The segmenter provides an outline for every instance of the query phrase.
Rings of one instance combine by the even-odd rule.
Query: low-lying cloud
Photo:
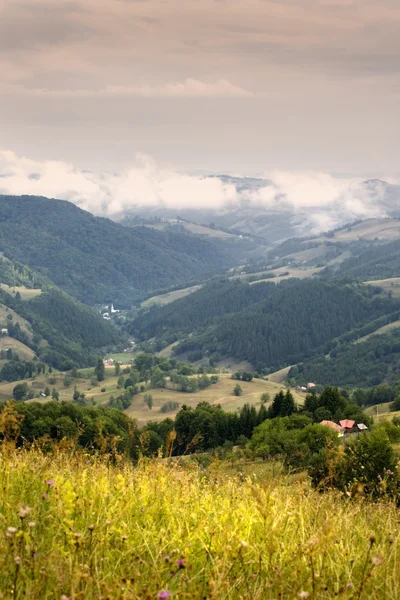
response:
[[[233,208],[254,206],[267,212],[291,211],[303,220],[310,232],[317,233],[339,226],[356,219],[388,216],[390,208],[385,201],[387,183],[376,181],[366,185],[361,178],[335,177],[327,173],[311,172],[296,173],[275,171],[265,173],[265,186],[238,191],[234,181],[213,177],[188,175],[170,167],[161,166],[148,156],[138,155],[133,165],[117,174],[91,172],[78,169],[74,165],[59,161],[37,161],[18,156],[11,151],[0,151],[0,193],[18,195],[22,194],[37,195],[68,200],[96,215],[116,218],[132,210],[158,207],[179,212],[185,209],[216,211],[221,211]]]

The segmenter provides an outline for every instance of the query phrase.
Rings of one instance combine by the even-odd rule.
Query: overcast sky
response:
[[[276,169],[288,171],[312,170],[353,175],[394,176],[399,175],[400,135],[400,0],[177,0],[0,0],[0,147],[35,161],[53,160],[69,162],[83,169],[117,171],[128,168],[137,153],[146,153],[162,164],[193,172],[261,173]]]

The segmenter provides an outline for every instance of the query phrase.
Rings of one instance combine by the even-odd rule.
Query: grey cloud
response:
[[[83,7],[77,3],[67,2],[61,2],[53,6],[39,3],[15,2],[4,5],[0,13],[0,48],[3,52],[7,51],[30,50],[44,46],[59,45],[78,40],[87,39],[89,32],[89,28],[87,24],[80,23],[76,15],[82,13]]]

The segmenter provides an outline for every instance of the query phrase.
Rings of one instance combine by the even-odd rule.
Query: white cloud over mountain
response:
[[[253,206],[266,212],[289,210],[296,214],[301,214],[313,232],[317,233],[359,218],[379,217],[387,216],[387,207],[383,202],[386,186],[378,182],[371,186],[366,186],[360,178],[335,177],[327,173],[274,171],[265,173],[265,185],[257,189],[238,191],[232,180],[189,175],[171,167],[159,165],[148,156],[138,155],[133,165],[117,174],[83,171],[66,162],[48,161],[37,161],[18,156],[10,150],[0,151],[0,193],[39,195],[68,200],[94,214],[114,218],[136,207],[163,207],[167,209],[199,209],[211,211]]]

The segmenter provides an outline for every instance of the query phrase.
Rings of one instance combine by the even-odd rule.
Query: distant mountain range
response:
[[[271,179],[236,177],[226,175],[209,176],[218,179],[224,184],[234,186],[240,197],[240,201],[218,206],[214,209],[190,208],[173,209],[162,205],[132,207],[118,218],[126,223],[133,222],[135,217],[158,219],[181,219],[187,223],[192,223],[240,235],[247,235],[263,243],[272,244],[294,237],[320,233],[334,229],[359,219],[386,217],[400,217],[400,185],[391,184],[383,180],[373,179],[343,190],[330,203],[316,202],[306,206],[300,202],[296,206],[296,198],[288,198]],[[171,225],[166,221],[165,228]]]

